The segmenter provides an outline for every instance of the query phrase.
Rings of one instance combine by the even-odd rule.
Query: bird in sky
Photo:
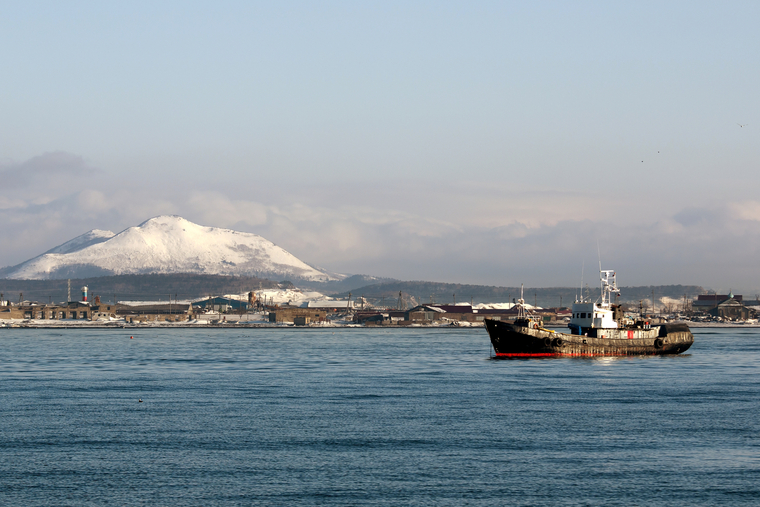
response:
[[[742,128],[745,126],[749,125],[747,124],[741,124],[737,123],[737,125],[738,125]]]

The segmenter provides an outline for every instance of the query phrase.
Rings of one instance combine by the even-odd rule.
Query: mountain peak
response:
[[[160,215],[147,220],[138,226],[129,228],[116,235],[110,231],[93,230],[19,265],[3,270],[6,278],[27,279],[51,279],[126,274],[189,273],[289,278],[328,281],[343,278],[312,267],[259,235],[219,228],[201,226],[176,215]]]
[[[138,227],[142,227],[153,224],[175,224],[184,222],[193,224],[191,222],[178,215],[158,215],[142,222]]]

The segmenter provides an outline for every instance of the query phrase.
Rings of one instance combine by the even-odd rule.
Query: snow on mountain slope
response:
[[[46,279],[128,274],[169,273],[189,273],[256,276],[276,276],[325,281],[340,279],[340,275],[332,275],[308,265],[280,247],[258,235],[219,228],[200,226],[177,216],[159,216],[114,235],[109,231],[93,230],[22,264],[6,270],[5,277],[16,279]]]
[[[116,235],[113,232],[94,229],[44,253],[47,254],[53,253],[62,254],[68,254],[82,249],[94,244],[100,243],[109,239]]]

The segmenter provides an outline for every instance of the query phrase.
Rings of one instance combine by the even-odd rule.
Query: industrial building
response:
[[[696,313],[703,313],[711,316],[729,320],[746,320],[754,317],[756,312],[744,304],[742,295],[735,295],[730,292],[726,295],[712,294],[699,295],[697,299],[692,302],[692,310]]]
[[[278,308],[269,312],[269,323],[293,323],[299,325],[308,325],[312,323],[325,322],[327,313],[323,310],[318,310],[306,308]]]

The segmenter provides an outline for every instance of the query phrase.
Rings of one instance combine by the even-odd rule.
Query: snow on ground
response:
[[[473,308],[478,310],[483,309],[506,310],[510,309],[516,305],[512,303],[482,303],[473,306]],[[526,309],[533,310],[538,310],[543,308],[525,303],[524,305]]]
[[[197,300],[171,300],[166,299],[166,300],[139,301],[118,301],[118,304],[130,306],[143,306],[156,305],[169,304],[184,305],[191,304]]]
[[[331,301],[334,299],[316,291],[303,291],[299,289],[263,289],[252,291],[257,299],[269,304],[298,306],[302,306],[311,301]],[[240,294],[227,294],[221,297],[243,301],[248,301],[248,291]],[[204,300],[209,298],[200,298],[191,302]]]
[[[298,289],[268,289],[253,291],[257,299],[264,301],[268,304],[300,306],[304,305],[311,301],[332,301],[333,299],[319,292],[313,291],[302,291]],[[123,304],[131,306],[138,306],[162,304],[170,304],[169,299],[160,301],[119,301],[119,304]],[[238,294],[227,294],[220,296],[229,299],[248,302],[248,292]],[[190,300],[172,300],[171,304],[193,304],[208,300],[208,297],[203,297]]]
[[[299,289],[267,289],[261,290],[253,291],[257,299],[264,301],[268,304],[299,306],[305,306],[308,302],[315,301],[334,301],[334,299],[319,292],[315,291],[303,291]],[[190,300],[181,300],[139,301],[120,301],[117,303],[132,306],[140,306],[162,304],[195,304],[209,299],[206,296]],[[248,292],[238,294],[226,294],[218,296],[234,300],[248,302]]]
[[[664,296],[658,300],[659,305],[665,306],[669,305],[675,308],[684,306],[684,299],[676,299]]]
[[[311,301],[329,301],[333,299],[321,293],[314,291],[303,291],[296,289],[269,289],[267,290],[255,291],[258,297],[279,305],[288,304],[292,306],[300,306]]]

